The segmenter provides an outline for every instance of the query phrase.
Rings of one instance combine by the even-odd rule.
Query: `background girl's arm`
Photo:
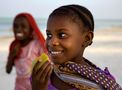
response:
[[[13,65],[14,65],[14,61],[17,56],[19,55],[20,49],[20,44],[19,43],[15,45],[14,46],[14,42],[13,42],[10,47],[10,49],[8,59],[6,66],[6,71],[7,73],[11,73]]]

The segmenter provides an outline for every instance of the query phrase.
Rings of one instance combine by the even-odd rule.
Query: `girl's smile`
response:
[[[25,35],[22,33],[16,33],[16,37],[19,37],[21,38]]]
[[[65,17],[60,17],[56,16],[56,17],[53,18],[53,17],[48,20],[47,29],[46,31],[47,35],[46,44],[48,51],[49,54],[52,61],[57,64],[61,64],[67,61],[71,60],[71,61],[75,60],[76,61],[81,60],[82,53],[84,49],[83,47],[82,49],[82,44],[84,39],[83,38],[84,36],[79,29],[79,27],[73,22],[67,18]],[[77,60],[74,59],[79,59]],[[57,21],[58,19],[58,23]],[[66,19],[68,20],[65,20]]]

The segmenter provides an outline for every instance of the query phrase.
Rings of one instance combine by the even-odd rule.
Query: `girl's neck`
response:
[[[30,43],[31,40],[32,42],[33,38],[27,38],[29,39],[25,39],[20,41],[21,47],[23,47]]]
[[[76,59],[78,60],[75,60],[75,58],[73,62],[83,65],[91,65],[87,62],[86,62],[85,58],[82,56]]]

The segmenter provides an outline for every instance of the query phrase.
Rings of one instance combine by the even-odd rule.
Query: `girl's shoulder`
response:
[[[122,90],[122,89],[118,83],[116,82],[115,78],[109,71],[107,67],[106,66],[104,70],[103,70],[92,63],[88,60],[85,61],[88,62],[90,66],[87,68],[89,69],[84,69],[87,71],[88,70],[88,75],[85,76],[91,80],[96,81],[94,82],[101,84],[104,88],[108,89],[110,89],[117,90],[115,89],[119,90]],[[88,76],[90,77],[87,77]]]
[[[114,79],[115,79],[113,75],[112,75],[108,69],[108,67],[104,67],[106,68],[104,70],[99,67],[93,63],[89,60],[84,58],[85,62],[86,62],[92,67],[100,72],[101,72],[109,76]]]
[[[103,70],[99,67],[94,64],[87,59],[83,59],[92,67],[95,67],[93,68],[98,70],[98,71],[103,73],[109,76],[114,79],[115,79],[113,75],[112,75],[108,69],[108,67],[104,67],[106,68]]]

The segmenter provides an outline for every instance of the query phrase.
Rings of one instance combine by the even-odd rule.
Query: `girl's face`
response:
[[[49,54],[50,57],[53,63],[54,62],[56,64],[61,64],[65,62],[71,60],[69,61],[73,61],[76,62],[81,61],[82,56],[84,49],[84,47],[82,47],[83,41],[84,43],[84,38],[85,34],[81,32],[83,31],[81,30],[80,30],[78,25],[69,19],[65,17],[55,16],[51,16],[53,17],[49,18],[47,25],[47,29],[46,31],[47,35],[46,44]],[[80,29],[84,29],[83,27]]]
[[[26,18],[24,17],[17,17],[14,22],[14,27],[13,25],[14,30],[14,34],[16,39],[19,40],[24,40],[29,38],[32,32],[32,31],[28,22]]]

